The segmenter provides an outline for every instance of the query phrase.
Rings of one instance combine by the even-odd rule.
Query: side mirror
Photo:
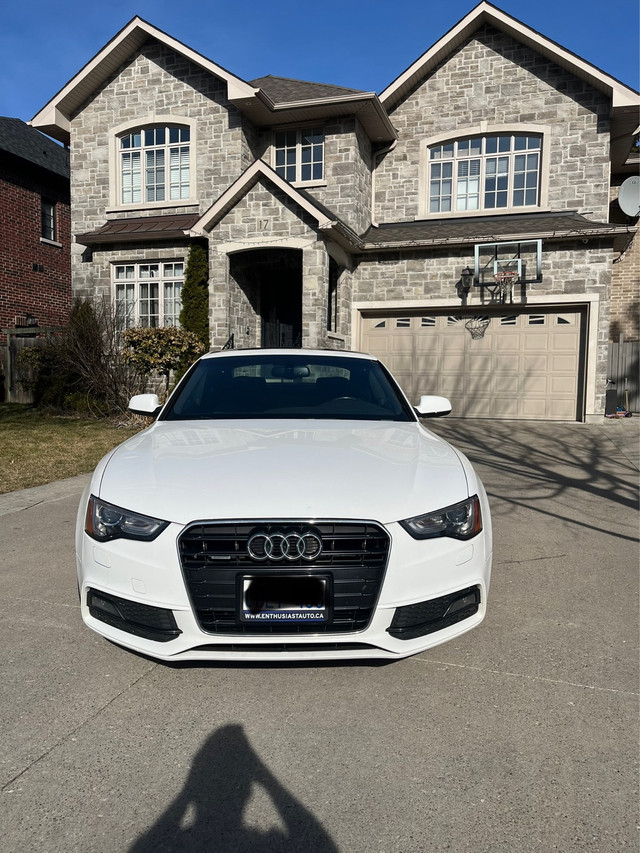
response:
[[[430,395],[423,395],[420,399],[415,409],[419,416],[424,418],[445,416],[450,414],[452,406],[449,400],[445,397]]]
[[[140,394],[132,397],[128,406],[129,411],[135,414],[149,417],[156,418],[162,408],[157,394]]]

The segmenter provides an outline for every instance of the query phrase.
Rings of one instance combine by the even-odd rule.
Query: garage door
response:
[[[522,312],[481,317],[468,315],[368,316],[363,318],[362,349],[378,356],[390,369],[414,404],[422,394],[440,394],[451,399],[453,415],[472,417],[574,420],[578,417],[580,388],[580,312]],[[483,336],[473,338],[472,331],[478,335],[478,326],[485,326]]]

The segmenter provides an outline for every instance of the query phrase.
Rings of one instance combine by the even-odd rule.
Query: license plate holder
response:
[[[323,625],[329,621],[329,575],[287,574],[263,574],[261,575],[245,575],[240,578],[239,614],[242,622],[259,625],[290,624],[294,625],[311,624]]]

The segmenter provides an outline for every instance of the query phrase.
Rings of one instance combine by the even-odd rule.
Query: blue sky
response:
[[[0,0],[0,114],[28,120],[136,14],[245,80],[268,74],[335,84],[379,93],[475,5],[474,0],[327,0],[309,5],[291,0],[237,0],[230,2],[191,0],[181,3],[174,0],[109,0],[105,3],[75,0]],[[635,0],[501,0],[495,5],[635,89],[639,84],[639,3]]]

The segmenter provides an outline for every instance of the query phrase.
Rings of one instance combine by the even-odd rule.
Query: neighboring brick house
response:
[[[449,395],[456,414],[479,417],[581,419],[603,414],[614,261],[635,234],[634,221],[609,221],[611,177],[625,174],[640,104],[635,91],[486,2],[482,2],[380,94],[267,76],[247,83],[139,18],[132,19],[34,118],[33,125],[70,145],[73,206],[73,288],[78,296],[113,299],[126,322],[150,325],[176,322],[183,271],[191,241],[209,243],[211,346],[220,349],[232,336],[235,346],[293,346],[363,349],[377,353],[392,368],[413,401],[421,392]]]
[[[6,329],[60,326],[67,322],[71,305],[71,237],[69,171],[69,155],[67,150],[17,118],[0,117],[0,361],[5,365],[7,337]]]

